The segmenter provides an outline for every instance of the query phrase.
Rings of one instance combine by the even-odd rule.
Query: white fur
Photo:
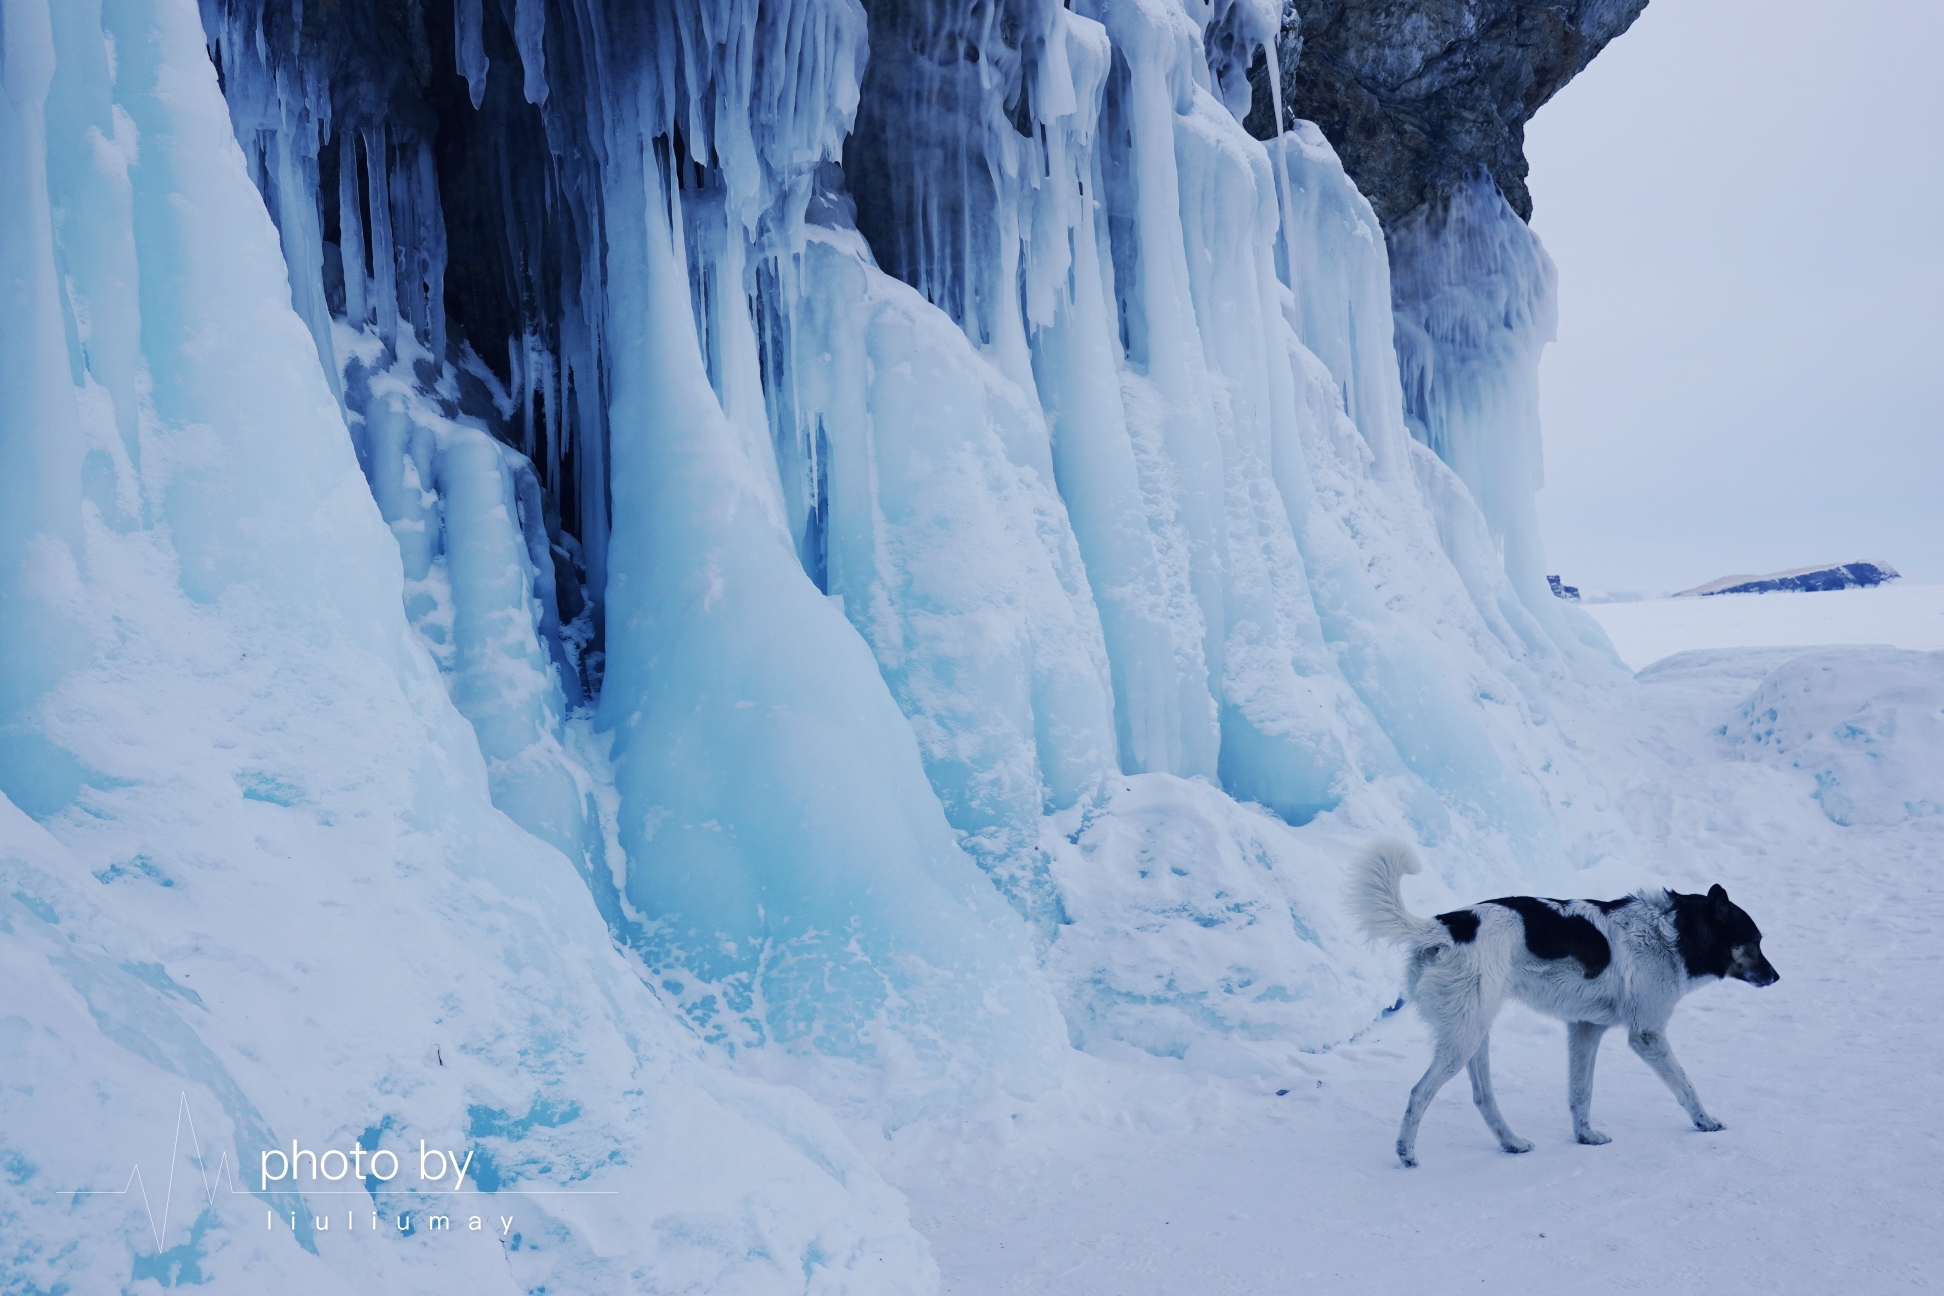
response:
[[[1447,934],[1441,924],[1414,916],[1403,904],[1400,885],[1402,875],[1421,873],[1423,865],[1409,845],[1395,840],[1375,841],[1364,850],[1348,876],[1347,901],[1362,934],[1369,939],[1395,944],[1435,942]]]
[[[1588,979],[1577,959],[1540,960],[1527,949],[1523,920],[1515,910],[1486,902],[1470,909],[1481,920],[1473,941],[1459,944],[1442,922],[1413,915],[1404,905],[1399,881],[1423,868],[1410,847],[1388,840],[1365,849],[1350,874],[1348,893],[1353,914],[1369,936],[1410,947],[1406,991],[1435,1033],[1434,1061],[1413,1090],[1397,1139],[1397,1155],[1406,1166],[1416,1165],[1414,1143],[1423,1114],[1433,1097],[1461,1066],[1469,1069],[1476,1106],[1507,1152],[1526,1152],[1533,1146],[1513,1133],[1498,1111],[1489,1072],[1489,1031],[1508,996],[1569,1024],[1569,1102],[1577,1138],[1588,1145],[1611,1141],[1589,1124],[1592,1079],[1597,1047],[1607,1028],[1626,1027],[1630,1045],[1669,1086],[1698,1129],[1722,1129],[1704,1110],[1666,1041],[1665,1026],[1682,995],[1715,977],[1689,977],[1679,952],[1667,892],[1643,891],[1609,915],[1588,901],[1563,902],[1556,912],[1584,917],[1607,938],[1613,958],[1599,976]]]

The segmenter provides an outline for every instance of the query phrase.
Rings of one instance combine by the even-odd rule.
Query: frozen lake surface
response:
[[[1944,584],[1919,585],[1901,581],[1876,587],[1811,593],[1747,594],[1585,605],[1585,609],[1604,627],[1624,661],[1636,671],[1677,651],[1712,648],[1884,644],[1906,649],[1933,650],[1944,648]]]

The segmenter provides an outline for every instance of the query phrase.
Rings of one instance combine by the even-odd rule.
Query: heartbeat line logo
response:
[[[123,1190],[85,1189],[65,1190],[58,1195],[128,1195],[132,1189],[139,1192],[157,1250],[162,1250],[163,1239],[167,1236],[177,1166],[181,1158],[181,1137],[186,1124],[190,1136],[195,1162],[204,1187],[205,1209],[212,1207],[224,1179],[228,1178],[231,1194],[250,1195],[237,1185],[227,1150],[222,1153],[212,1178],[202,1155],[185,1091],[180,1096],[162,1215],[158,1222],[152,1208],[139,1163],[135,1163]]]

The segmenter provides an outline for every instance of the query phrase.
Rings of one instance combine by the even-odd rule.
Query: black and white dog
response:
[[[1366,936],[1409,946],[1408,992],[1436,1036],[1434,1060],[1411,1094],[1395,1147],[1404,1166],[1417,1165],[1414,1148],[1420,1122],[1431,1100],[1460,1067],[1468,1067],[1476,1106],[1506,1152],[1524,1153],[1533,1145],[1515,1135],[1499,1112],[1490,1081],[1489,1028],[1507,995],[1568,1024],[1569,1100],[1577,1140],[1587,1145],[1611,1141],[1589,1124],[1594,1059],[1606,1029],[1625,1026],[1632,1049],[1665,1081],[1699,1130],[1724,1128],[1707,1114],[1667,1043],[1665,1027],[1679,998],[1706,983],[1726,976],[1764,987],[1780,979],[1761,952],[1759,929],[1718,884],[1703,896],[1650,889],[1613,901],[1500,898],[1426,919],[1409,912],[1401,899],[1400,878],[1423,868],[1413,850],[1401,842],[1377,842],[1362,852],[1349,877],[1348,902]]]

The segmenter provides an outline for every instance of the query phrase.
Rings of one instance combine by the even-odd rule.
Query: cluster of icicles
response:
[[[1248,71],[1290,23],[1274,0],[690,0],[654,5],[457,0],[450,39],[414,36],[414,67],[447,48],[489,132],[545,141],[525,160],[507,153],[483,204],[505,250],[520,318],[503,336],[447,337],[448,211],[430,126],[391,113],[354,52],[326,60],[272,0],[202,0],[239,139],[283,239],[292,286],[406,566],[406,602],[488,757],[496,805],[577,861],[609,920],[707,1034],[734,1045],[779,1038],[843,1056],[1029,1053],[1056,1037],[1026,970],[1066,921],[1041,835],[1046,814],[1105,797],[1123,774],[1201,778],[1299,825],[1331,812],[1514,858],[1572,849],[1586,830],[1545,783],[1573,763],[1532,721],[1596,649],[1536,580],[1534,366],[1550,325],[1550,264],[1489,183],[1392,238],[1411,369],[1408,422],[1383,232],[1313,126],[1252,139]],[[571,729],[586,706],[615,791]]]

